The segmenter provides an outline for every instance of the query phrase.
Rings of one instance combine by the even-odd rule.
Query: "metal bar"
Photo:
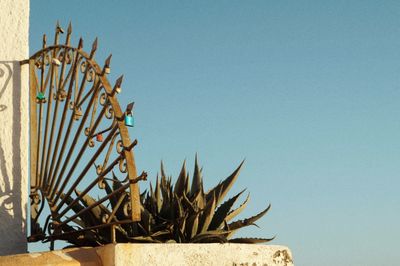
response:
[[[41,90],[44,94],[46,89],[51,76],[51,72],[49,71],[48,70],[46,77],[45,81],[44,79],[44,85],[43,83],[42,90]],[[49,64],[51,65],[51,61]]]
[[[63,159],[63,156],[69,136],[70,135],[72,126],[74,122],[74,114],[72,114],[71,113],[70,118],[66,132],[66,133],[64,136],[63,144],[62,144],[60,152],[59,151],[57,162],[54,171],[52,175],[53,176],[50,184],[49,188],[51,192],[51,196],[47,198],[49,199],[53,197],[54,193],[53,189],[55,184],[54,183],[56,180],[57,178],[57,182],[59,182],[59,178],[57,176],[60,164]],[[70,104],[66,102],[65,104],[67,105],[65,107],[66,109],[68,104]],[[58,133],[61,134],[61,132]]]
[[[59,234],[52,235],[47,237],[47,241],[51,241],[51,239],[55,239],[54,240],[58,239],[62,239],[63,236],[78,234],[86,231],[99,229],[114,225],[118,225],[123,224],[132,223],[132,220],[120,220],[122,221],[117,221],[112,223],[106,224],[102,224],[94,226],[83,228],[82,229],[71,232],[70,232]]]
[[[36,172],[37,184],[39,188],[41,185],[41,177],[39,173],[39,168],[41,167],[39,163],[40,153],[41,133],[41,129],[42,117],[43,111],[42,102],[40,102],[39,111],[39,124],[37,128],[38,132],[37,137],[37,155],[35,159],[36,159]],[[45,64],[45,60],[46,54],[43,49],[42,51],[43,51],[41,56],[42,56],[41,68],[40,87],[39,91],[44,93],[44,74],[46,65]],[[43,48],[47,47],[46,46],[46,35],[44,35],[43,38]],[[35,98],[36,100],[36,96],[35,94]]]
[[[39,161],[40,155],[41,137],[42,129],[41,131],[42,125],[43,108],[42,104],[44,103],[40,102],[39,109],[39,121],[37,131],[38,131],[37,140],[37,149],[36,164],[37,166],[36,171],[37,181],[40,188],[41,184],[41,178],[39,170],[41,167],[41,165]]]
[[[36,172],[37,170],[37,142],[38,138],[37,123],[37,108],[35,100],[36,100],[37,82],[35,63],[35,59],[29,59],[29,70],[30,76],[29,74],[30,89],[29,87],[30,93],[30,99],[29,103],[30,109],[30,178],[31,182],[30,187],[36,189],[38,184],[37,176]]]
[[[64,89],[67,82],[73,73],[73,67],[71,67],[68,72],[67,77],[66,75],[65,81],[64,79],[62,83],[61,81],[61,86],[59,86],[59,89],[62,90]],[[74,50],[73,53],[75,53]]]
[[[86,149],[92,137],[92,132],[94,132],[95,131],[103,116],[106,108],[104,106],[97,119],[95,124],[92,129],[91,129],[87,138],[80,150],[73,163],[60,189],[56,194],[57,194],[55,200],[54,198],[54,202],[57,202],[61,194],[65,188],[71,177],[79,161]],[[89,112],[90,108],[86,110]],[[96,99],[96,93],[94,96],[95,96]],[[87,115],[87,114],[88,113],[84,114]]]
[[[89,211],[95,207],[96,207],[102,203],[107,200],[111,197],[123,191],[129,187],[130,185],[130,183],[128,183],[115,190],[111,193],[102,198],[95,203],[80,211],[74,215],[61,222],[61,223],[56,226],[59,227],[73,220],[78,217],[82,214],[88,211]]]
[[[100,146],[96,152],[89,161],[84,168],[73,184],[68,191],[65,196],[58,205],[54,212],[56,212],[60,209],[65,202],[67,198],[71,195],[73,191],[76,187],[81,181],[84,176],[90,168],[97,158],[100,155],[104,148],[110,140],[117,129],[116,125],[107,137],[105,140]],[[61,192],[57,194],[61,195]],[[56,199],[55,202],[57,201]]]
[[[82,214],[90,210],[99,205],[113,196],[123,191],[129,187],[131,183],[136,183],[141,180],[145,180],[147,176],[147,173],[143,172],[140,176],[135,178],[136,179],[130,179],[128,183],[115,190],[111,193],[107,195],[100,199],[95,203],[80,211],[74,215],[61,222],[61,223],[57,225],[57,227],[61,226],[73,220],[78,217]],[[82,194],[84,193],[82,193],[77,197],[79,198],[83,197]]]
[[[124,194],[121,195],[115,207],[114,207],[112,212],[110,216],[106,222],[106,223],[110,223],[114,218],[116,213],[120,207],[122,203],[126,196],[125,192]]]
[[[109,127],[103,130],[96,133],[93,133],[93,136],[100,135],[98,134],[103,134],[109,131],[114,127],[112,126]]]
[[[93,126],[94,121],[97,110],[98,105],[98,101],[95,101],[93,105],[93,107],[90,122],[89,128],[92,134],[93,132],[94,134]],[[104,111],[100,117],[101,118],[102,118],[105,112],[107,107],[108,107],[106,102],[102,110]],[[99,91],[98,89],[94,92],[96,96],[94,97],[98,98],[100,89]],[[97,126],[96,127],[97,129]]]
[[[104,178],[104,176],[110,172],[116,164],[118,164],[119,160],[123,158],[123,154],[121,153],[110,165],[110,166],[105,169],[102,173],[87,186],[85,190],[81,192],[79,196],[72,201],[63,211],[54,218],[54,220],[57,220],[69,210],[93,188],[100,180]],[[147,173],[142,173],[142,175],[141,176],[136,178],[128,181],[131,182],[137,183],[137,181],[147,177]],[[58,212],[61,207],[61,205],[59,205],[55,210],[54,208],[54,212]],[[72,192],[68,194],[68,196],[72,193]],[[63,198],[67,198],[67,195]]]
[[[87,99],[91,94],[92,93],[94,88],[92,87],[88,92],[77,105],[77,106],[81,106],[86,99],[87,101]]]
[[[89,112],[96,97],[96,94],[93,94],[93,95],[90,102],[89,102],[88,106],[79,126],[78,130],[77,130],[70,148],[60,172],[59,176],[57,176],[57,180],[54,187],[52,189],[50,200],[52,202],[55,203],[56,200],[53,202],[54,196],[62,179],[62,177],[71,158],[72,153],[80,136],[80,134],[83,128],[87,118]],[[99,88],[100,84],[99,80],[96,81],[97,85],[97,89]],[[64,180],[64,182],[61,190],[65,187],[66,183]],[[84,143],[87,145],[88,141]],[[58,200],[60,194],[57,197]],[[76,165],[74,162],[74,166]]]
[[[52,105],[53,95],[53,89],[52,91],[53,85],[54,75],[54,71],[57,71],[52,63],[50,63],[50,70],[49,68],[50,74],[50,85],[48,95],[48,100],[46,116],[45,125],[45,130],[44,135],[41,161],[40,174],[41,180],[40,187],[43,187],[45,180],[43,169],[45,164],[45,159],[47,152],[46,148],[48,132],[49,130],[49,126],[50,114]],[[55,55],[55,50],[53,53],[53,58]]]
[[[50,154],[54,156],[54,150],[52,154],[53,137],[56,124],[58,115],[58,111],[59,103],[60,99],[58,99],[58,94],[60,91],[59,85],[62,84],[63,77],[65,73],[66,59],[65,55],[66,55],[68,50],[64,47],[64,58],[63,63],[61,69],[61,75],[60,73],[59,81],[56,87],[57,88],[56,93],[56,97],[55,110],[54,108],[52,123],[50,135],[49,142],[47,150],[47,154],[45,164],[45,174],[44,178],[47,182],[48,172],[48,167]],[[45,181],[46,186],[48,185]]]
[[[52,192],[57,173],[65,150],[74,120],[73,113],[70,117],[69,123],[64,138],[63,143],[61,147],[60,154],[59,152],[57,162],[54,170],[54,174],[52,171],[52,179],[49,188]],[[66,113],[71,96],[72,84],[73,84],[71,81],[68,94],[69,98],[65,105],[63,116],[67,114]],[[88,67],[87,67],[82,78],[81,85],[81,89],[85,88],[84,87],[83,84],[85,83],[89,69]],[[74,78],[76,81],[79,74],[77,71],[77,66],[79,65],[79,61],[78,60],[75,66],[75,74]],[[78,57],[80,51],[79,47],[82,47],[82,39],[80,39],[79,45],[77,51],[76,49],[77,54],[76,57]],[[77,95],[76,90],[74,96],[76,99],[76,93]],[[75,85],[79,84],[75,81]],[[61,131],[60,130],[59,133],[59,137],[61,133]],[[93,88],[95,85],[94,83]],[[88,62],[87,59],[86,62]],[[53,197],[52,195],[51,198]]]
[[[55,164],[55,160],[57,157],[58,149],[64,127],[65,121],[67,115],[68,107],[71,98],[72,92],[72,88],[77,76],[77,67],[79,63],[82,58],[79,54],[80,53],[76,52],[75,59],[72,68],[73,68],[72,72],[74,73],[70,81],[68,90],[67,97],[65,100],[63,112],[58,130],[57,138],[56,141],[50,166],[49,174],[49,178],[50,178],[48,186],[45,188],[47,193],[48,189],[52,186],[54,178],[52,174],[54,169]]]
[[[49,130],[49,125],[50,115],[53,99],[53,84],[55,71],[57,72],[58,68],[53,62],[59,50],[56,47],[53,51],[51,61],[49,62],[50,66],[50,73],[47,74],[46,81],[44,85],[46,89],[49,75],[50,77],[49,98],[48,100],[47,109],[45,130],[43,143],[42,154],[42,159],[40,169],[40,175],[41,181],[40,188],[46,185],[47,174],[46,172],[47,168],[50,149],[51,145],[52,133],[49,141],[48,150],[46,150],[47,139],[47,135]],[[54,44],[57,45],[59,37],[60,27],[59,23],[57,21],[56,32],[54,38]],[[53,113],[55,117],[57,114],[57,109]],[[45,167],[45,174],[43,170],[44,165]],[[56,106],[58,106],[58,102],[57,100]],[[56,83],[57,86],[57,80]]]
[[[95,67],[90,64],[91,65],[87,65],[85,73],[85,78],[82,83],[77,97],[75,99],[75,103],[79,103],[81,95],[83,92],[83,88],[85,87],[87,79],[86,80],[87,74],[88,72],[91,67],[94,71],[96,70]],[[89,56],[89,60],[87,60],[87,63],[89,63],[91,59],[95,56],[95,53],[97,49],[97,38],[96,38],[92,46],[92,48],[91,52]],[[100,72],[98,72],[96,73],[101,75]]]

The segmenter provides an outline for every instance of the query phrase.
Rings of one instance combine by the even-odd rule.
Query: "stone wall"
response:
[[[263,266],[294,266],[291,252],[286,246],[266,245],[240,244],[109,244],[109,245],[93,248],[75,248],[49,252],[44,252],[0,257],[0,265],[41,265],[76,266],[80,265],[93,266],[99,266],[103,265],[112,266],[139,265],[145,265],[162,266],[166,265],[183,266]]]
[[[11,254],[26,252],[27,248],[26,237],[26,217],[28,182],[28,117],[28,65],[20,66],[19,61],[28,58],[29,51],[28,42],[29,20],[29,0],[0,0],[0,237],[0,255]]]

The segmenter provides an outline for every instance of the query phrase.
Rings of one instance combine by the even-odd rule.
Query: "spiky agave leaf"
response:
[[[197,234],[199,221],[199,214],[194,214],[188,218],[188,220],[186,224],[186,237],[191,240]]]
[[[141,222],[140,224],[142,229],[145,231],[146,235],[149,235],[151,232],[152,215],[145,209],[144,209],[142,205],[141,210]]]
[[[271,238],[240,238],[236,238],[228,240],[229,243],[243,243],[250,244],[265,243],[273,240],[275,237]]]
[[[229,212],[225,219],[225,221],[229,222],[231,220],[238,215],[244,210],[248,203],[250,198],[250,194],[248,194],[244,202],[237,208]]]
[[[132,242],[141,243],[162,243],[162,241],[157,240],[150,236],[136,236],[135,237],[131,237],[128,239]]]
[[[79,215],[81,223],[81,224],[78,225],[83,225],[82,228],[91,226],[91,225],[95,224],[95,221],[91,214],[86,212],[84,212]],[[76,213],[78,213],[84,209],[86,207],[82,206],[79,202],[77,202],[70,208]],[[73,201],[72,197],[70,196],[66,198],[64,193],[60,195],[60,197],[63,201],[65,198],[65,201],[66,205],[70,205]]]
[[[265,215],[269,210],[271,206],[270,204],[266,209],[255,215],[249,218],[241,220],[236,221],[229,224],[228,225],[229,230],[231,230],[232,231],[230,235],[228,236],[230,236],[237,230],[244,227],[252,225],[255,225],[255,222]]]
[[[188,179],[187,181],[186,168],[186,159],[183,163],[180,174],[179,175],[175,185],[174,192],[177,196],[181,196],[185,193],[185,189]]]
[[[194,237],[192,238],[190,242],[195,243],[211,243],[215,242],[220,243],[226,243],[227,241],[227,237],[229,233],[229,231],[218,230],[214,230],[212,231],[208,231],[198,234]]]
[[[104,215],[109,213],[109,211],[104,205],[100,204],[90,209],[90,211],[93,215],[95,218],[99,220],[99,222],[100,224]],[[86,207],[97,204],[96,203],[96,199],[95,201],[90,195],[86,194],[85,195],[81,197],[83,203]],[[79,198],[80,194],[81,196],[81,192],[77,190],[75,190],[75,192]]]
[[[209,227],[210,224],[213,218],[216,206],[216,198],[214,192],[210,200],[207,204],[206,207],[202,213],[200,218],[200,222],[198,232],[201,233],[208,231]]]
[[[199,210],[195,203],[196,202],[191,202],[189,198],[184,194],[182,197],[181,202],[182,200],[182,204],[186,211],[189,215],[192,215],[199,212]]]
[[[196,208],[201,210],[205,208],[207,204],[207,202],[205,194],[203,190],[204,189],[200,189],[194,197],[195,198],[191,201],[195,204]]]
[[[112,172],[112,187],[111,185],[112,191],[110,191],[110,192],[106,190],[107,193],[107,194],[111,194],[114,191],[120,188],[122,185],[121,183],[115,174],[113,170]],[[114,196],[110,198],[110,200],[113,210],[119,200],[124,194],[126,192],[121,192],[114,195]],[[125,219],[125,215],[122,207],[120,207],[116,212],[116,214],[115,215],[117,219],[121,220]],[[123,205],[128,202],[128,198],[126,195],[121,205],[121,206],[125,206]],[[106,181],[106,189],[107,189],[108,184]]]
[[[166,178],[165,170],[164,165],[162,160],[161,163],[161,176],[162,178]]]
[[[156,206],[156,210],[158,214],[161,210],[162,206],[161,189],[159,180],[157,175],[155,190],[154,194],[155,196]]]
[[[223,221],[227,219],[227,216],[232,207],[235,203],[237,200],[245,190],[242,190],[242,191],[219,206],[214,215],[209,227],[210,230],[214,230],[219,228],[225,222]]]
[[[209,191],[206,195],[207,201],[212,197],[212,193],[213,193],[217,196],[216,201],[217,205],[221,202],[228,192],[232,187],[235,181],[236,181],[244,161],[242,161],[236,170],[229,176],[223,181],[221,182],[215,187]]]
[[[191,185],[190,197],[197,194],[199,191],[203,189],[202,179],[201,174],[201,172],[198,165],[198,160],[197,155],[196,153],[195,160],[195,165],[193,174],[192,187]]]

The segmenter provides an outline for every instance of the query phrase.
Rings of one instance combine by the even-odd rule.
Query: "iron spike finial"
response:
[[[110,54],[105,61],[105,65],[109,66],[111,62],[112,54]]]
[[[46,34],[43,34],[42,43],[43,48],[47,47],[46,46],[47,41],[47,37]]]
[[[92,45],[92,51],[96,51],[98,46],[98,38],[96,37]]]
[[[104,69],[104,73],[109,74],[111,70],[110,67],[111,60],[112,56],[112,54],[110,54],[105,61]]]
[[[126,110],[127,113],[131,113],[133,109],[134,105],[134,102],[132,102],[128,104]]]
[[[80,37],[78,45],[78,48],[79,50],[83,48],[83,39],[84,38]]]
[[[66,42],[65,40],[66,45],[69,45],[70,43],[70,39],[72,31],[72,26],[71,21],[68,26],[67,31]]]
[[[94,58],[93,57],[98,47],[98,38],[96,37],[92,45],[92,48],[90,54],[90,58]]]
[[[64,31],[61,27],[59,22],[57,19],[56,29],[56,33],[62,33],[63,35]]]
[[[121,86],[121,83],[122,85],[124,75],[121,75],[116,81],[116,86]]]
[[[64,32],[61,27],[58,20],[57,21],[56,28],[55,30],[54,45],[58,45],[59,39],[59,34]]]
[[[123,76],[125,75],[122,75],[116,80],[115,85],[112,93],[112,97],[115,93],[120,94],[122,90],[121,88],[121,85],[123,80]]]
[[[67,33],[69,36],[72,32],[72,24],[70,20],[67,31]]]

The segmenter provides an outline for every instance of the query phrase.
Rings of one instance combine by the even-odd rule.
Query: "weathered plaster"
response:
[[[140,265],[147,265],[162,266],[166,265],[183,266],[203,266],[210,265],[220,266],[224,265],[229,266],[294,266],[291,253],[287,247],[271,245],[233,244],[109,244],[109,245],[93,248],[76,248],[57,251],[28,254],[0,257],[0,265],[58,265],[79,266],[77,265],[94,266],[106,265],[111,266]]]
[[[27,248],[26,237],[26,210],[28,186],[27,182],[28,174],[28,97],[28,70],[26,66],[20,66],[19,61],[28,58],[29,49],[28,44],[29,16],[29,0],[0,0],[0,237],[0,255],[11,254],[26,252]]]

